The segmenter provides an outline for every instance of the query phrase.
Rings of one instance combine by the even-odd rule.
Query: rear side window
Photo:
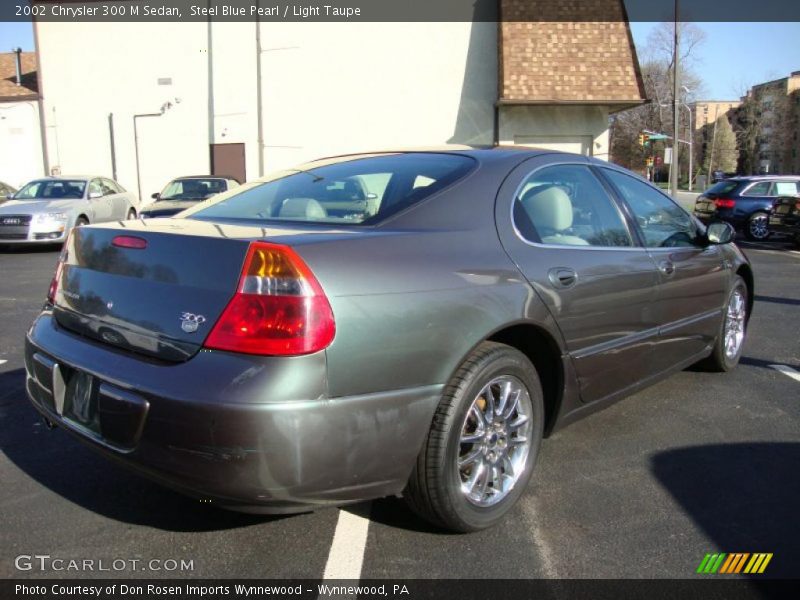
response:
[[[453,154],[407,153],[338,159],[331,161],[321,161],[274,174],[269,181],[245,187],[193,213],[191,218],[208,219],[230,219],[351,224],[374,224],[436,193],[467,175],[477,163],[469,157]]]
[[[541,169],[533,173],[523,184],[515,199],[513,213],[515,226],[522,237],[531,241],[550,245],[571,246],[630,247],[633,243],[624,219],[613,200],[607,195],[602,185],[588,167],[580,165],[559,165]]]
[[[772,183],[767,181],[763,181],[754,184],[747,189],[742,195],[745,196],[766,196],[770,195],[770,190]]]

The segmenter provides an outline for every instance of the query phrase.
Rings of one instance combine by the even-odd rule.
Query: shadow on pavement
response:
[[[776,364],[788,366],[795,369],[800,369],[800,365],[788,364],[781,361],[771,361],[760,359],[748,357],[745,356],[740,359],[740,364],[756,367],[763,368],[771,369],[771,366]]]
[[[778,442],[761,443],[753,442],[697,446],[665,451],[651,458],[651,469],[658,481],[667,489],[688,515],[709,537],[709,548],[701,551],[697,557],[698,566],[703,557],[703,552],[746,553],[764,552],[775,554],[765,573],[754,577],[796,577],[800,548],[800,520],[797,516],[797,508],[800,504],[800,479],[797,475],[800,462],[800,443]]]
[[[33,407],[29,404],[24,389],[25,369],[16,369],[0,374],[0,389],[4,392],[0,398],[0,451],[19,469],[39,484],[69,501],[97,514],[123,522],[171,531],[211,531],[243,527],[275,520],[283,517],[241,514],[202,505],[196,500],[179,494],[136,475],[93,451],[60,429],[48,430]],[[41,511],[50,512],[53,507],[42,503]]]
[[[771,296],[755,295],[754,300],[758,302],[766,302],[796,306],[800,306],[800,299],[788,298],[777,297]]]

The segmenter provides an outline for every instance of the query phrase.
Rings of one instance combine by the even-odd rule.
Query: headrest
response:
[[[283,201],[278,216],[282,218],[293,219],[291,218],[314,219],[324,218],[328,216],[324,208],[317,200],[310,198],[299,198],[288,198]]]
[[[554,185],[542,185],[531,189],[524,194],[520,201],[537,229],[549,229],[559,232],[571,228],[573,220],[573,211],[570,199],[564,190]]]

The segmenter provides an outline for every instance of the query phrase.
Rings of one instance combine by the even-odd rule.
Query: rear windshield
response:
[[[15,199],[40,199],[44,200],[59,199],[79,199],[83,197],[86,181],[80,180],[46,180],[44,181],[33,181],[24,186],[20,191],[15,194]]]
[[[735,181],[725,180],[717,183],[707,189],[705,193],[724,194],[728,194],[732,192],[739,186],[741,182]]]
[[[473,160],[462,155],[426,153],[406,153],[342,159],[332,163],[323,161],[278,173],[267,182],[241,188],[192,213],[190,218],[209,219],[231,219],[354,224],[374,224],[397,212],[422,200],[465,176],[476,165]]]

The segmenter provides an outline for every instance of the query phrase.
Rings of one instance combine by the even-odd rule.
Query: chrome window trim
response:
[[[620,218],[631,240],[632,246],[613,246],[571,245],[547,244],[528,240],[517,227],[514,217],[514,207],[521,190],[529,179],[537,172],[546,168],[561,166],[583,166],[602,188],[604,183],[591,171],[592,162],[569,161],[565,162],[550,163],[538,166],[527,173],[514,191],[509,209],[509,215],[513,230],[518,238],[527,245],[538,248],[563,250],[567,249],[601,251],[646,251],[645,247],[637,244],[637,240],[630,229],[630,225],[626,216],[622,211],[616,199],[606,193],[607,198],[611,201]]]

